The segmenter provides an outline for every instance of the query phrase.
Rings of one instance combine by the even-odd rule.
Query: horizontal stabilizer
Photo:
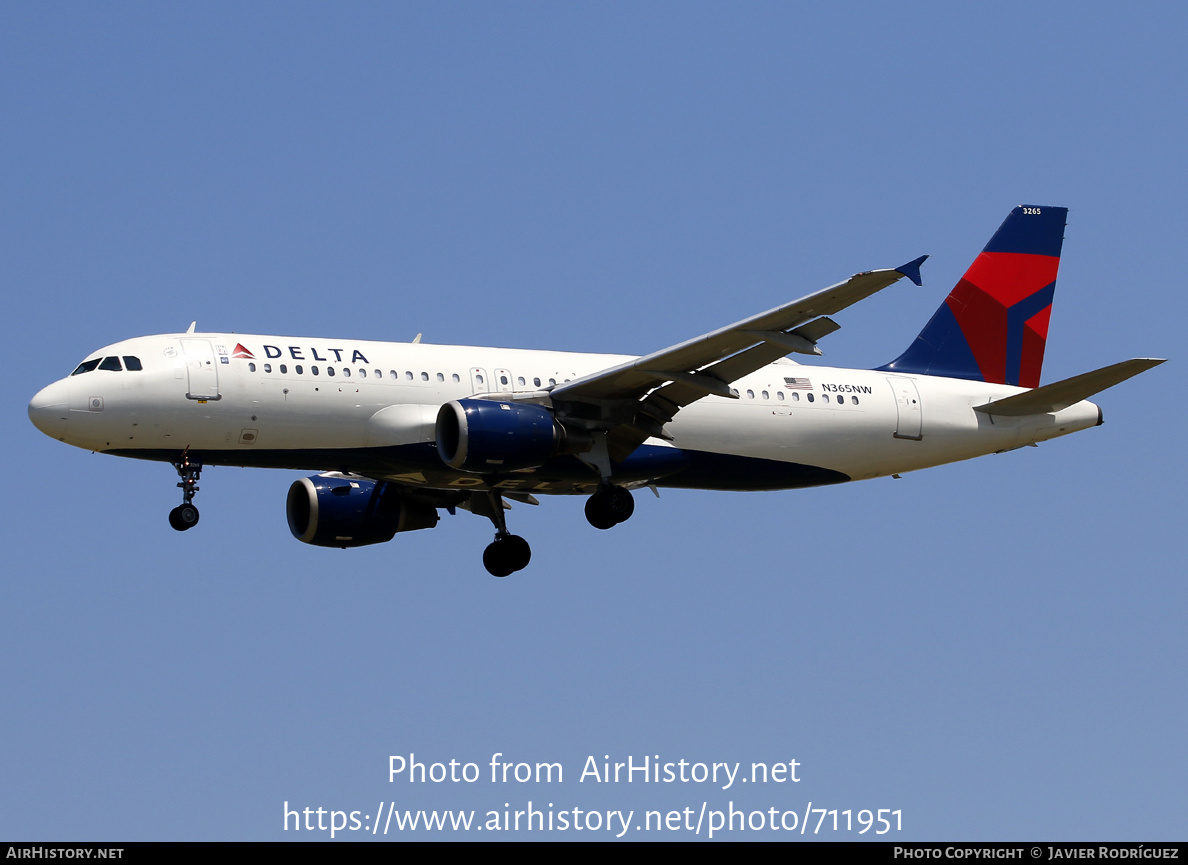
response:
[[[1139,358],[1125,361],[996,401],[975,407],[976,411],[1003,416],[1020,416],[1058,412],[1092,396],[1099,392],[1163,363],[1165,359]]]

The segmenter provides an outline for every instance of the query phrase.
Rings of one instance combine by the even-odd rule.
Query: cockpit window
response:
[[[122,371],[122,367],[118,357],[105,357],[99,365],[99,370],[114,371]]]
[[[123,360],[125,368],[130,371],[142,371],[143,367],[139,358],[134,356],[123,356]]]
[[[71,375],[77,375],[89,372],[95,370],[99,364],[101,359],[98,358],[82,362]]]

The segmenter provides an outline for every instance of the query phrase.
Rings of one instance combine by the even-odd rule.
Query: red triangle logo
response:
[[[246,348],[241,344],[237,343],[232,354],[233,358],[255,359],[251,351]]]

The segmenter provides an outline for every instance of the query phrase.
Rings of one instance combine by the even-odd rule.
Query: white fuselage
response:
[[[134,338],[95,351],[88,359],[135,357],[142,369],[92,369],[69,376],[43,389],[30,404],[30,417],[45,434],[88,450],[170,461],[186,450],[210,464],[356,471],[372,477],[437,488],[490,486],[544,493],[580,493],[599,483],[598,472],[571,458],[567,467],[478,476],[449,468],[435,455],[435,423],[439,407],[450,400],[478,396],[535,401],[549,406],[548,387],[623,363],[629,357],[548,351],[230,334],[190,333]],[[802,365],[783,359],[732,383],[739,399],[708,396],[684,408],[665,428],[672,440],[649,439],[641,449],[661,458],[625,468],[615,481],[724,489],[772,489],[884,476],[1015,448],[1099,424],[1099,408],[1086,400],[1056,413],[1002,418],[973,410],[975,406],[1021,392],[1021,388],[948,378]],[[681,472],[660,448],[698,455],[698,471]],[[786,474],[768,463],[827,470],[831,476]],[[751,468],[735,483],[730,478],[740,458]]]

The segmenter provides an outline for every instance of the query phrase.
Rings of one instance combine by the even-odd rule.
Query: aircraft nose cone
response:
[[[28,407],[28,412],[31,422],[46,435],[56,439],[61,439],[65,436],[67,421],[69,414],[69,397],[67,383],[62,379],[42,389],[31,400]]]

